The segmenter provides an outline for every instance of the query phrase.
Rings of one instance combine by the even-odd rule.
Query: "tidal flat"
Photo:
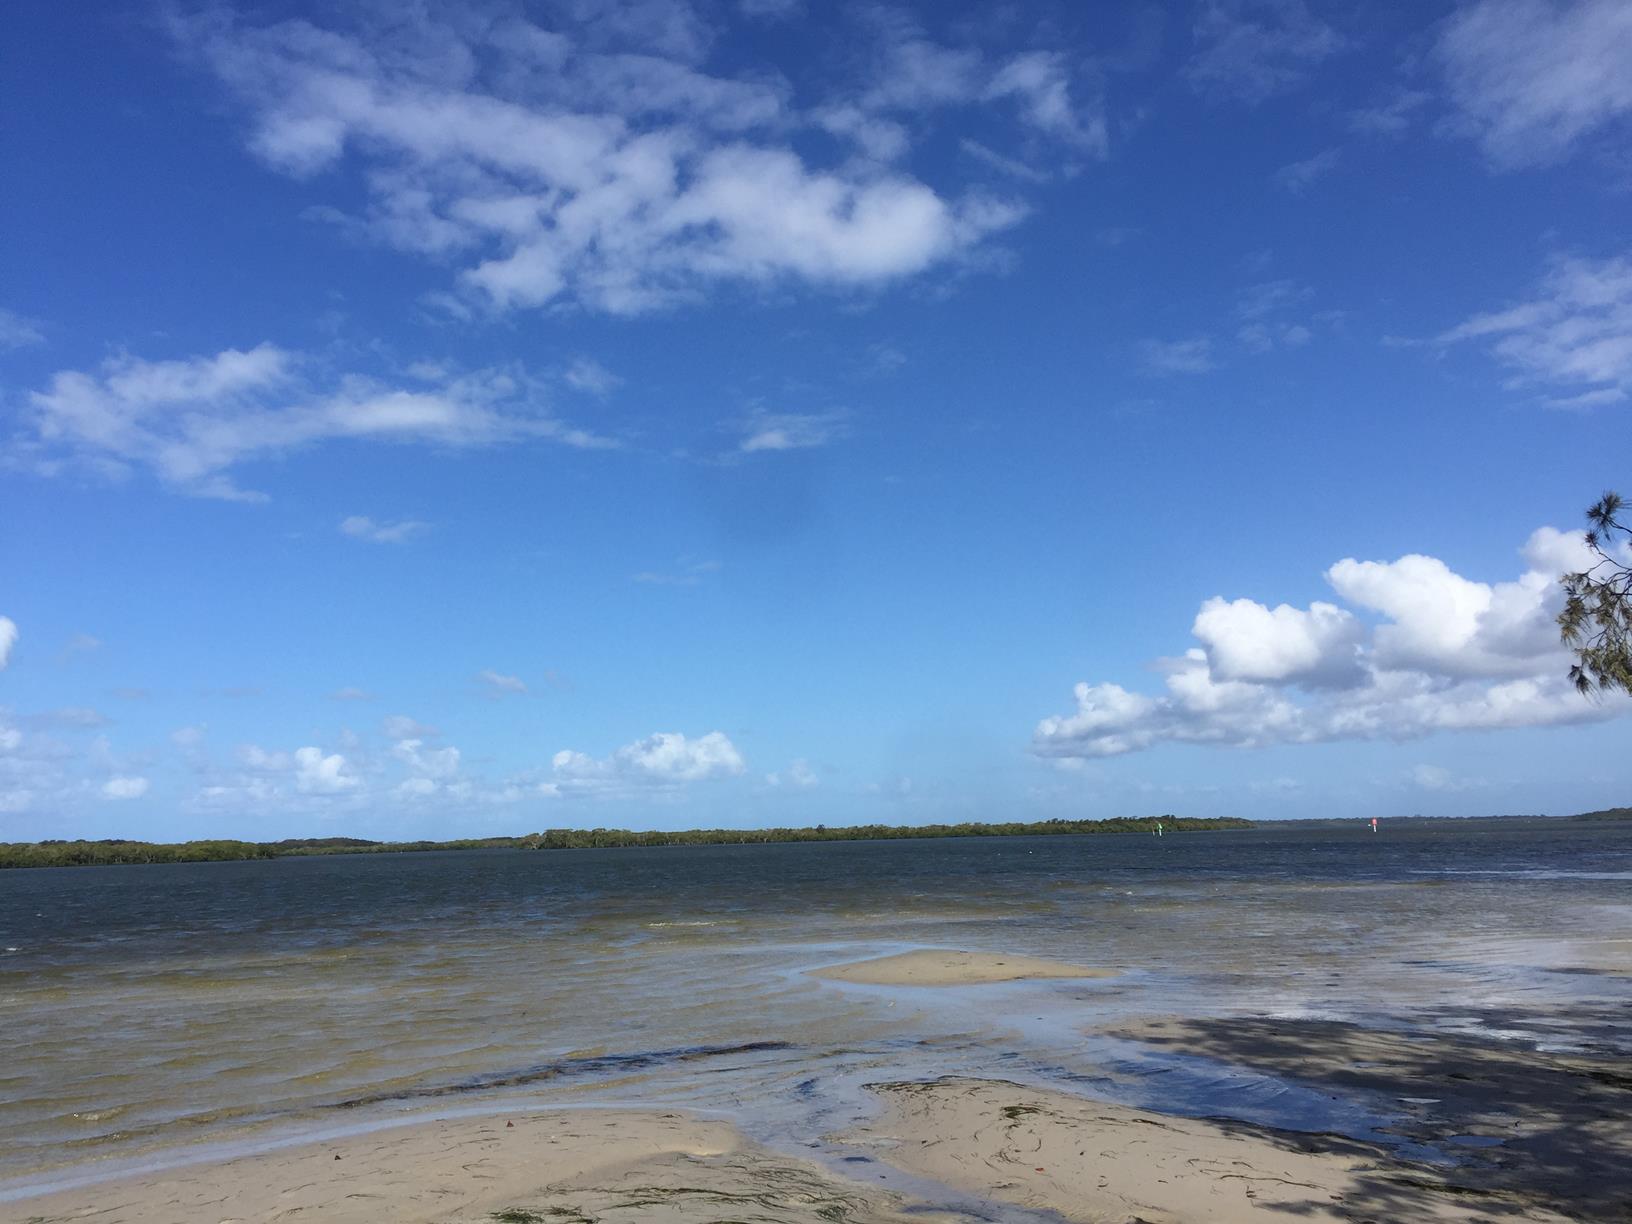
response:
[[[1632,826],[1507,822],[1468,828],[1255,830],[1220,834],[661,848],[554,856],[480,852],[17,872],[0,895],[0,973],[0,1220],[322,1219],[1227,1220],[1273,1209],[1311,1219],[1626,1219],[1631,1201]]]

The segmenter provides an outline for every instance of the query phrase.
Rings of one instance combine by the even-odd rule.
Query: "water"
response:
[[[1268,1014],[1474,1031],[1554,1046],[1618,1044],[1628,1034],[1610,1018],[1632,1003],[1632,825],[1481,821],[1476,824],[1147,836],[986,839],[527,853],[488,851],[0,873],[0,1191],[398,1119],[409,1113],[499,1109],[548,1102],[661,1102],[724,1112],[765,1141],[803,1148],[870,1108],[864,1082],[952,1073],[1037,1081],[1146,1105],[1373,1136],[1389,1121],[1372,1106],[1093,1034],[1136,1016]],[[847,986],[806,977],[808,967],[921,946],[1017,952],[1118,969],[1117,978],[934,990]]]

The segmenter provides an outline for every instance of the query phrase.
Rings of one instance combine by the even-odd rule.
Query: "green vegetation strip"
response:
[[[635,831],[599,828],[587,830],[556,829],[524,836],[445,841],[377,842],[353,838],[293,839],[262,843],[220,840],[168,844],[118,840],[0,843],[0,868],[83,866],[246,860],[338,854],[419,852],[476,849],[557,850],[677,846],[1004,836],[1151,833],[1160,825],[1164,833],[1254,828],[1253,821],[1234,818],[1183,818],[1170,816],[1073,821],[941,824],[918,826],[865,826],[663,831]]]

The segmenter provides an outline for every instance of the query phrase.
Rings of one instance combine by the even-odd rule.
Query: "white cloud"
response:
[[[1184,373],[1205,373],[1216,367],[1212,354],[1212,340],[1206,336],[1170,341],[1148,339],[1142,342],[1140,347],[1142,362],[1147,372],[1162,375]]]
[[[414,777],[437,781],[449,779],[457,775],[460,768],[461,754],[458,748],[451,746],[436,748],[427,747],[424,741],[418,738],[407,738],[397,741],[391,748],[392,755],[408,769]]]
[[[1282,166],[1275,173],[1275,180],[1280,187],[1294,194],[1301,194],[1306,191],[1316,182],[1336,169],[1341,159],[1340,149],[1331,148],[1322,151],[1306,159]]]
[[[620,798],[636,792],[672,790],[687,784],[738,776],[746,771],[745,761],[725,733],[714,731],[691,740],[681,733],[662,732],[620,748],[606,758],[592,758],[577,750],[559,750],[552,759],[554,784],[564,794],[586,794]]]
[[[793,450],[819,447],[844,436],[847,431],[847,414],[841,411],[806,413],[756,411],[747,418],[742,427],[743,435],[738,448],[744,453]]]
[[[1398,88],[1384,101],[1375,106],[1354,111],[1349,116],[1349,129],[1359,134],[1386,137],[1397,136],[1409,128],[1417,111],[1431,100],[1431,95],[1424,91]]]
[[[170,739],[174,745],[185,752],[194,751],[202,745],[206,730],[202,725],[183,726],[171,732]]]
[[[1441,347],[1469,341],[1487,344],[1496,360],[1514,371],[1512,385],[1557,388],[1565,397],[1549,401],[1557,407],[1586,408],[1623,401],[1632,387],[1632,256],[1623,255],[1597,260],[1569,256],[1554,261],[1534,298],[1499,311],[1478,315],[1439,335],[1437,342]]]
[[[1005,174],[1031,183],[1041,183],[1050,180],[1050,175],[1014,158],[1006,156],[977,141],[966,138],[960,141],[960,148],[964,153]]]
[[[588,357],[578,357],[568,366],[563,376],[568,385],[577,390],[603,398],[609,395],[623,384],[623,379],[598,362]]]
[[[352,686],[347,686],[336,690],[330,694],[331,699],[336,701],[357,702],[370,701],[374,699],[374,695],[366,690]]]
[[[484,669],[478,673],[476,678],[485,685],[490,696],[525,695],[528,691],[527,685],[517,676],[500,673],[492,669]]]
[[[805,759],[795,759],[785,771],[765,774],[766,784],[772,787],[789,787],[797,789],[808,789],[816,787],[821,780]]]
[[[350,516],[340,522],[339,529],[341,533],[354,538],[376,543],[402,543],[427,529],[429,524],[416,520],[401,520],[394,522],[376,522],[367,516]]]
[[[519,372],[490,369],[448,379],[437,387],[408,390],[359,375],[342,376],[320,386],[301,374],[302,359],[267,342],[253,348],[179,360],[148,361],[124,353],[109,359],[95,372],[61,371],[46,389],[30,394],[32,435],[21,444],[43,472],[54,472],[71,461],[115,477],[146,468],[177,492],[239,500],[263,500],[262,495],[238,488],[228,472],[235,465],[330,441],[387,442],[473,448],[529,439],[547,439],[581,448],[608,445],[605,440],[565,426],[546,413],[538,387]]]
[[[0,308],[0,351],[8,350],[44,344],[45,336],[38,323],[5,308]]]
[[[1152,697],[1109,683],[1076,685],[1074,712],[1041,720],[1031,745],[1038,756],[1068,761],[1117,755],[1172,742],[1249,747],[1356,739],[1410,739],[1438,731],[1514,728],[1590,721],[1627,712],[1632,703],[1583,701],[1567,680],[1568,655],[1559,644],[1555,619],[1563,598],[1556,577],[1586,563],[1582,535],[1544,528],[1533,534],[1522,552],[1529,568],[1514,582],[1488,584],[1463,578],[1438,559],[1414,554],[1389,563],[1343,560],[1326,570],[1327,581],[1348,603],[1384,618],[1373,628],[1336,604],[1317,602],[1305,609],[1215,598],[1204,603],[1192,629],[1204,646],[1158,662],[1166,692]]]
[[[1331,604],[1315,601],[1306,611],[1282,604],[1272,609],[1248,599],[1229,601],[1215,597],[1204,602],[1191,631],[1203,643],[1213,675],[1221,679],[1265,683],[1298,683],[1308,685],[1351,685],[1361,678],[1359,652],[1365,629],[1352,614]]]
[[[4,669],[8,663],[10,654],[19,634],[16,624],[8,617],[0,616],[0,669]]]
[[[102,787],[102,797],[112,800],[125,800],[139,798],[146,794],[150,785],[149,779],[141,776],[116,776],[107,780]]]
[[[1410,780],[1419,787],[1426,790],[1438,792],[1450,792],[1474,789],[1484,784],[1478,780],[1459,777],[1446,768],[1425,763],[1414,766],[1409,774]]]
[[[1622,0],[1476,0],[1461,7],[1446,24],[1436,50],[1457,115],[1452,128],[1479,141],[1490,161],[1502,168],[1542,165],[1565,157],[1590,136],[1623,126],[1632,112],[1632,9]]]
[[[219,11],[171,23],[178,40],[241,101],[250,116],[250,148],[275,170],[307,180],[345,161],[358,164],[368,197],[358,216],[323,204],[309,213],[360,236],[458,266],[458,293],[443,304],[504,310],[567,300],[622,315],[686,300],[717,284],[792,280],[819,286],[872,286],[910,277],[957,258],[1021,217],[1024,209],[952,187],[936,188],[887,163],[906,149],[907,132],[883,112],[959,104],[1014,105],[1025,127],[1071,147],[1093,148],[1104,137],[1097,107],[1075,105],[1063,60],[1041,50],[992,66],[979,51],[938,47],[887,19],[874,23],[884,56],[868,86],[826,98],[806,112],[793,108],[789,84],[768,72],[741,79],[710,75],[697,68],[711,36],[693,10],[646,0],[641,4],[556,6],[549,29],[513,11],[401,16],[388,25],[352,13],[323,28],[298,19],[260,27]],[[822,167],[794,149],[789,135],[808,125],[849,134],[871,150],[871,158]]]
[[[1013,98],[1018,102],[1023,119],[1031,126],[1087,153],[1103,157],[1109,152],[1108,124],[1102,109],[1097,106],[1084,111],[1072,99],[1072,74],[1065,55],[1059,52],[1034,51],[1016,55],[1000,66],[986,87],[984,96],[990,99]]]
[[[336,794],[356,788],[361,781],[351,770],[346,757],[338,753],[324,754],[320,748],[309,746],[298,748],[293,755],[295,787],[303,793]]]
[[[425,740],[439,738],[441,733],[437,727],[420,722],[408,715],[392,715],[385,718],[382,725],[385,735],[391,740],[404,740],[408,739]]]
[[[1197,50],[1184,73],[1203,94],[1234,99],[1251,104],[1301,84],[1316,65],[1344,47],[1342,37],[1310,12],[1304,0],[1203,0],[1193,30]]]

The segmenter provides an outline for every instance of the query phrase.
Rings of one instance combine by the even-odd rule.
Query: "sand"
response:
[[[968,1217],[919,1210],[907,1215],[905,1199],[753,1145],[727,1124],[669,1112],[574,1110],[499,1117],[439,1121],[143,1176],[1,1204],[0,1220],[45,1224],[89,1220],[102,1224],[265,1224],[275,1221],[321,1221],[325,1224],[592,1224],[689,1224],[726,1219],[787,1221],[791,1224],[950,1222]]]
[[[1221,1224],[1264,1220],[1560,1223],[1567,1219],[1623,1219],[1612,1207],[1556,1215],[1532,1194],[1499,1183],[1454,1185],[1432,1170],[1399,1162],[1382,1148],[1333,1136],[1300,1135],[1230,1121],[1185,1119],[998,1080],[950,1079],[871,1085],[884,1106],[879,1118],[831,1139],[844,1152],[873,1159],[855,1166],[855,1178],[758,1146],[725,1123],[670,1111],[579,1109],[436,1121],[118,1180],[0,1205],[0,1220],[45,1224],[268,1224],[275,1221],[416,1224],[634,1224],[700,1224],[724,1220],[787,1224],[961,1222],[1011,1219],[1004,1207],[1053,1212],[1066,1221]],[[875,1184],[882,1170],[905,1171],[929,1197],[914,1201]],[[986,1204],[978,1215],[947,1208],[960,1199]]]
[[[891,986],[958,986],[1028,979],[1081,979],[1113,976],[1115,971],[1074,965],[1030,956],[949,950],[920,950],[826,967],[812,971],[813,976],[851,983]]]
[[[978,1194],[1033,1209],[1051,1210],[1071,1221],[1220,1224],[1295,1219],[1301,1221],[1531,1221],[1561,1224],[1566,1218],[1512,1195],[1442,1188],[1430,1173],[1395,1163],[1377,1149],[1328,1136],[1306,1137],[1233,1123],[1183,1119],[998,1081],[946,1079],[929,1083],[876,1084],[888,1107],[880,1119],[846,1138],[900,1169]]]
[[[1165,1018],[1118,1026],[1112,1035],[1273,1075],[1332,1094],[1371,1100],[1397,1117],[1388,1128],[1398,1136],[1469,1154],[1470,1165],[1448,1175],[1466,1187],[1506,1192],[1549,1204],[1576,1219],[1632,1220],[1632,1069],[1616,1050],[1615,1039],[1626,1030],[1624,1010],[1583,1007],[1569,1018],[1572,1036],[1601,1037],[1600,1049],[1554,1053],[1533,1049],[1521,1041],[1418,1029],[1404,1031],[1332,1021],[1252,1017],[1199,1019]],[[1506,1031],[1547,1034],[1552,1016],[1519,1010],[1487,1017]]]

